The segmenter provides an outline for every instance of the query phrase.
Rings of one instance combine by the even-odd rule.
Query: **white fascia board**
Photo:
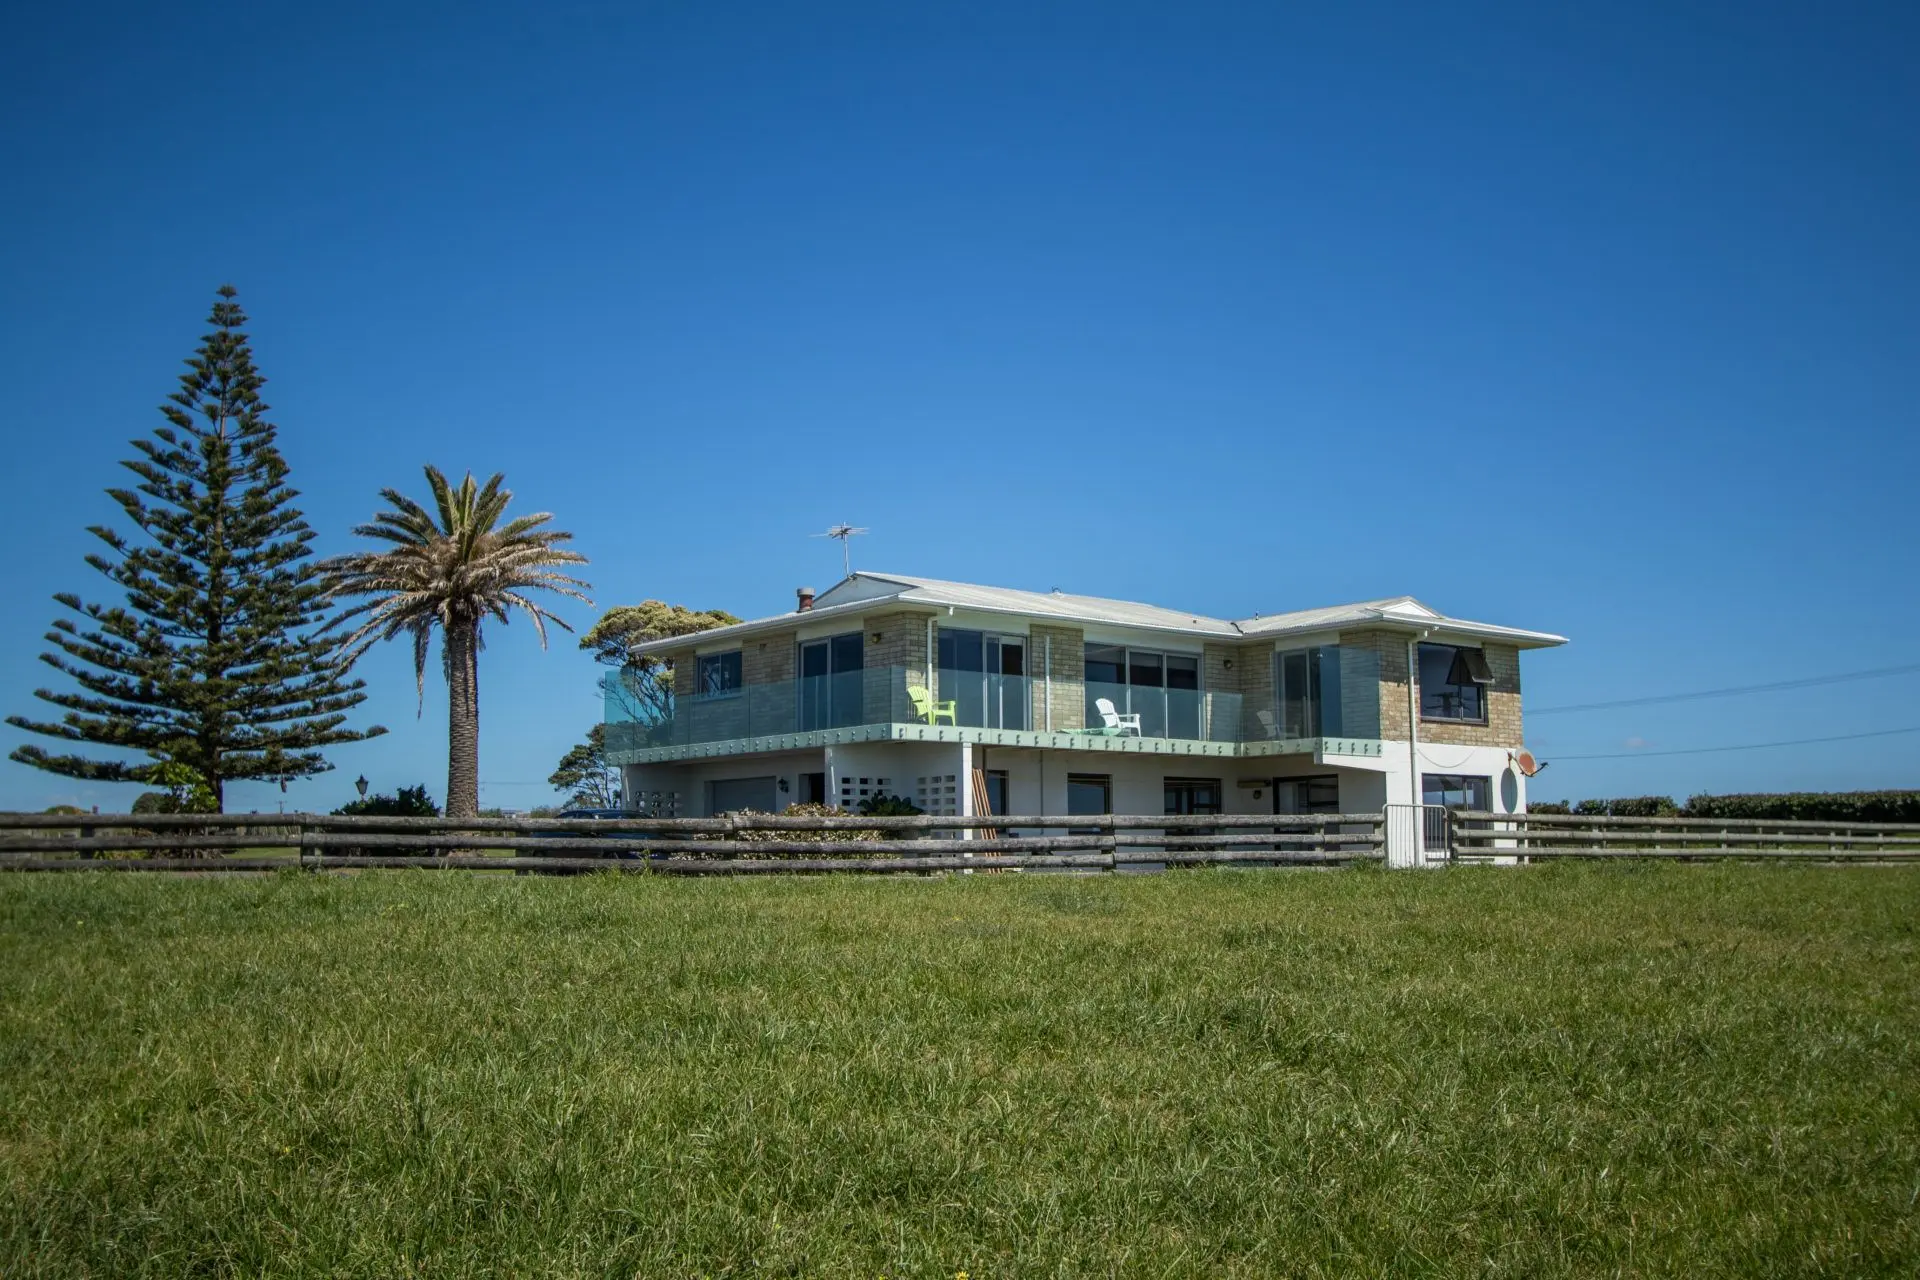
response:
[[[812,609],[757,619],[687,635],[645,642],[630,647],[629,654],[639,657],[680,650],[715,651],[733,648],[741,641],[767,632],[797,629],[818,619],[857,616],[887,601],[883,600],[864,600],[824,607],[817,605]]]
[[[1552,647],[1568,643],[1568,638],[1553,634],[1443,617],[1427,621],[1386,617],[1345,625],[1342,630],[1387,630],[1444,643],[1451,639],[1474,641],[1495,641],[1510,644],[1519,649],[1528,649]]]
[[[1095,633],[1116,635],[1127,633],[1188,637],[1195,643],[1208,639],[1239,641],[1245,639],[1236,631],[1197,626],[1159,626],[1142,623],[1118,623],[1063,611],[1056,613],[1039,613],[1028,610],[996,607],[978,602],[944,601],[932,590],[919,590],[906,597],[901,603],[934,607],[941,617],[946,617],[949,609],[957,617],[973,614],[1020,619],[1031,625],[1080,627],[1092,640]]]

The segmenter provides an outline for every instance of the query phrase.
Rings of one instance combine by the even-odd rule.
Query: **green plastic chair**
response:
[[[950,724],[957,725],[956,702],[951,700],[936,703],[930,691],[922,686],[909,686],[907,690],[917,718],[929,724],[937,724],[942,717]]]

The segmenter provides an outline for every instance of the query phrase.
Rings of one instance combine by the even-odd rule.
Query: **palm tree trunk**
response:
[[[451,818],[473,818],[478,812],[477,754],[478,711],[477,648],[475,630],[471,624],[454,625],[446,633],[449,698],[449,764],[446,815]]]

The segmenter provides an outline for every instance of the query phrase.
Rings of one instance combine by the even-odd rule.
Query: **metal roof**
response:
[[[864,612],[878,604],[964,609],[1067,622],[1152,630],[1228,640],[1256,639],[1366,625],[1418,629],[1503,640],[1525,648],[1563,644],[1564,636],[1450,618],[1407,596],[1230,621],[1141,603],[1052,592],[1043,593],[860,570],[820,595],[811,611],[790,612],[685,636],[648,642],[632,647],[635,655],[656,654],[832,617]]]

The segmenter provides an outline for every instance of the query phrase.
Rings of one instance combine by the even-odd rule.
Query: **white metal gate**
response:
[[[1445,864],[1450,856],[1448,809],[1437,805],[1387,804],[1386,809],[1386,855],[1388,868],[1412,868]]]

